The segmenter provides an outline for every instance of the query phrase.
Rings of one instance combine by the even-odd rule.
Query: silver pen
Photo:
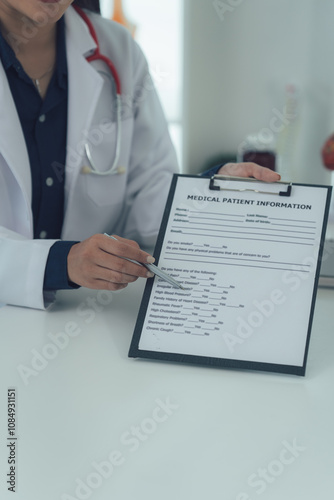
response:
[[[179,283],[170,276],[155,265],[154,264],[144,263],[139,262],[125,257],[120,257],[122,258],[138,265],[140,265],[146,268],[165,281],[178,288],[185,290],[185,288]],[[109,236],[108,237],[117,241],[119,241],[115,237],[106,233],[103,234],[107,236]]]

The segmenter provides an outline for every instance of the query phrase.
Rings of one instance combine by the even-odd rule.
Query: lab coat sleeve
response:
[[[55,240],[29,240],[19,234],[0,226],[0,262],[7,265],[0,265],[0,302],[12,305],[22,306],[39,309],[45,309],[54,301],[55,295],[54,291],[43,292],[43,284],[45,267],[50,248],[55,242]]]
[[[178,171],[176,154],[169,135],[168,126],[164,114],[145,60],[139,48],[137,46],[137,62],[134,66],[134,72],[135,92],[133,104],[134,122],[134,130],[131,147],[130,169],[123,215],[124,224],[122,233],[126,237],[134,240],[144,247],[149,247],[154,245],[159,229],[173,173]]]

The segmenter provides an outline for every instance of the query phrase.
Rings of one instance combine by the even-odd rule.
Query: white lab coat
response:
[[[178,169],[175,152],[170,140],[162,110],[148,73],[147,64],[138,46],[123,27],[90,13],[98,36],[101,51],[113,61],[121,80],[123,108],[121,152],[119,164],[127,169],[124,175],[101,176],[81,174],[81,167],[88,163],[84,151],[84,143],[88,142],[98,169],[108,169],[114,157],[115,143],[114,101],[110,80],[97,71],[110,72],[102,62],[87,63],[85,57],[96,47],[86,25],[71,6],[65,13],[69,90],[64,222],[61,240],[82,240],[96,233],[110,232],[133,239],[142,245],[150,245],[154,243],[160,223],[172,175]],[[0,302],[28,307],[44,309],[54,300],[54,292],[43,293],[44,272],[49,250],[56,240],[42,239],[33,240],[33,222],[31,206],[32,193],[29,160],[19,120],[4,70],[0,63]],[[54,183],[60,171],[55,169]]]

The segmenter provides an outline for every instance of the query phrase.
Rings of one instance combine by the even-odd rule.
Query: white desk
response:
[[[20,500],[53,500],[87,498],[95,500],[168,500],[172,499],[211,500],[283,500],[333,498],[334,442],[334,330],[333,326],[334,290],[319,290],[311,339],[306,377],[227,370],[130,359],[127,354],[144,284],[137,282],[119,294],[113,294],[110,305],[99,305],[100,312],[88,313],[88,301],[98,297],[97,292],[82,289],[75,292],[61,292],[51,313],[12,307],[0,308],[0,349],[1,353],[0,382],[0,498]],[[17,494],[8,492],[4,477],[8,471],[6,442],[7,434],[7,388],[15,385],[17,396]],[[41,371],[29,377],[26,386],[16,368],[21,364],[31,367],[33,348],[42,353],[46,344],[55,344],[48,335],[80,327],[80,333],[72,338],[67,336],[68,344],[64,349],[49,348],[48,355],[55,355]],[[107,479],[97,473],[96,464],[111,460],[117,464]],[[90,489],[80,489],[76,495],[77,479],[90,483]],[[169,400],[175,406],[166,408],[163,403]],[[112,470],[103,468],[105,476]]]

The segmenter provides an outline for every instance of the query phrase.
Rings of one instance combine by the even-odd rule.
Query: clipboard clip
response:
[[[223,187],[215,185],[215,180],[248,182],[250,183],[255,182],[257,183],[262,182],[257,179],[253,178],[238,177],[226,176],[217,174],[210,177],[209,190],[220,190],[239,192],[250,191],[263,194],[276,195],[290,197],[291,193],[292,186],[292,182],[282,181],[278,181],[274,183],[270,183],[270,185],[282,185],[286,186],[286,190],[280,191],[267,191],[249,188],[239,188],[241,189]]]

